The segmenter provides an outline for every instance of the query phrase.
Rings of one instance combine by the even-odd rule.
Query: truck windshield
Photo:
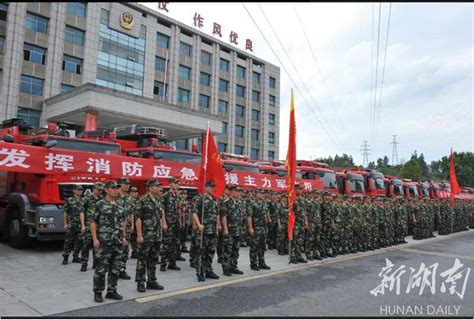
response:
[[[200,164],[201,157],[200,154],[198,154],[174,151],[166,150],[155,150],[153,156],[154,154],[154,158],[159,159],[170,161],[181,162]]]
[[[364,185],[363,180],[349,180],[350,191],[354,193],[364,193]]]
[[[374,180],[375,182],[376,189],[385,189],[384,184],[384,179],[382,178],[377,178]]]
[[[419,196],[418,191],[416,187],[417,186],[411,185],[409,187],[410,196],[413,197],[417,197]]]
[[[66,139],[58,138],[54,136],[49,136],[47,141],[53,141],[53,140],[57,142],[56,146],[53,148],[64,149],[82,151],[86,151],[96,153],[100,153],[112,155],[120,155],[120,146],[116,144],[110,144],[93,141],[82,139]]]
[[[330,172],[318,171],[316,176],[319,180],[323,181],[324,185],[324,188],[336,189],[337,187],[336,178],[336,174],[332,172]]]
[[[289,175],[288,174],[287,170],[284,170],[276,169],[276,174],[281,177],[285,177]]]
[[[243,165],[232,163],[225,163],[224,165],[224,169],[226,170],[230,170],[245,171],[250,172],[259,173],[259,171],[258,167],[255,166]]]
[[[402,185],[399,185],[395,184],[394,187],[394,191],[395,195],[403,195],[403,189]]]

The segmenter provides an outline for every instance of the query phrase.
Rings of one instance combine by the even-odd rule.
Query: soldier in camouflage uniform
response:
[[[405,200],[402,198],[398,198],[398,203],[396,208],[397,220],[397,242],[400,244],[407,243],[405,239],[406,234],[407,236],[407,232],[408,224],[407,226],[408,219],[407,215],[408,211],[407,210],[407,206]]]
[[[135,212],[138,250],[138,256],[135,280],[137,283],[137,290],[140,292],[146,292],[146,289],[164,290],[164,287],[158,284],[156,276],[156,261],[159,255],[160,247],[161,227],[166,231],[166,226],[161,224],[164,219],[164,210],[161,202],[158,197],[158,195],[161,185],[159,181],[155,179],[151,179],[146,182],[147,193],[140,198],[137,211]],[[145,281],[148,283],[145,290]]]
[[[362,245],[363,237],[362,239],[363,231],[363,225],[362,221],[363,217],[361,208],[359,202],[359,197],[353,197],[352,200],[352,204],[350,210],[352,225],[353,236],[352,239],[352,248],[351,252],[363,251],[362,249]]]
[[[354,235],[352,226],[353,220],[354,203],[348,194],[344,194],[343,197],[344,201],[341,204],[341,223],[340,228],[344,230],[343,233],[343,238],[341,238],[342,248],[341,254],[346,254],[351,252],[353,247],[354,239]]]
[[[90,231],[90,224],[94,218],[95,210],[95,206],[96,202],[102,199],[102,194],[104,187],[101,182],[94,183],[93,192],[89,195],[84,198],[84,212],[80,212],[80,218],[83,231],[83,246],[81,252],[81,271],[84,272],[88,269],[87,268],[89,257],[89,251],[93,248],[92,241],[92,237]],[[93,249],[93,264],[92,269],[96,268],[95,267],[95,252]]]
[[[340,215],[341,217],[340,210],[340,204],[338,200],[339,195],[333,193],[333,200],[330,211],[332,222],[330,230],[330,245],[333,257],[337,255],[341,246],[340,240],[339,236],[340,232],[339,228],[341,224]]]
[[[312,194],[308,195],[307,203],[308,203],[307,217],[308,221],[308,229],[306,233],[306,249],[305,253],[308,260],[323,260],[320,256],[320,243],[321,221],[321,212],[320,203],[315,196],[317,191]]]
[[[371,226],[371,211],[370,204],[369,200],[367,196],[362,196],[361,199],[360,208],[362,212],[362,247],[363,251],[374,250],[372,249],[371,248],[372,239]]]
[[[280,194],[279,197],[278,211],[277,215],[278,233],[277,232],[278,247],[277,247],[279,255],[285,255],[289,254],[288,230],[288,211],[289,207],[288,200],[287,196]]]
[[[441,235],[446,235],[451,233],[452,231],[452,217],[453,211],[448,199],[443,199],[441,205],[440,209],[440,213],[438,229],[438,234]]]
[[[268,207],[269,207],[270,217],[270,221],[268,225],[268,229],[267,238],[268,249],[272,250],[277,248],[277,235],[278,231],[277,230],[278,226],[277,222],[278,216],[278,209],[279,204],[278,202],[276,193],[272,192],[270,192],[268,196],[269,196]]]
[[[125,215],[126,225],[126,231],[127,245],[124,245],[123,249],[122,264],[119,276],[120,279],[130,280],[131,278],[126,272],[126,264],[128,260],[129,256],[129,252],[128,241],[130,241],[131,234],[134,230],[133,219],[134,212],[133,210],[135,206],[132,197],[128,193],[130,188],[131,182],[125,177],[121,177],[117,182],[120,186],[119,191],[119,195],[117,199],[117,203],[122,207]]]
[[[265,234],[266,221],[268,220],[269,216],[265,202],[264,196],[261,190],[257,189],[255,192],[256,199],[250,201],[250,205],[247,206],[247,221],[248,231],[250,238],[250,248],[249,252],[250,258],[250,266],[252,270],[267,269],[271,268],[266,264],[264,258],[266,241]]]
[[[217,262],[220,263],[222,262],[223,239],[223,234],[221,233],[223,232],[219,233],[217,237],[216,252],[218,257]],[[219,214],[221,217],[221,210],[224,202],[228,200],[230,191],[229,192],[229,187],[226,187],[224,193],[221,198],[218,199],[218,208]]]
[[[222,203],[220,213],[222,227],[223,241],[222,263],[223,275],[230,276],[233,274],[243,274],[243,272],[237,268],[238,263],[240,244],[240,217],[242,213],[241,211],[243,208],[241,202],[239,201],[240,193],[240,189],[236,186],[230,186],[229,190],[230,192],[229,197]]]
[[[378,198],[375,198],[371,200],[370,207],[370,227],[372,235],[371,238],[371,249],[376,249],[380,248],[379,224],[379,217],[380,219],[379,211],[380,213],[379,208],[380,202]]]
[[[83,188],[81,185],[73,185],[73,196],[69,197],[65,202],[63,213],[64,219],[65,238],[62,264],[64,265],[68,264],[68,258],[71,251],[73,251],[73,263],[79,263],[81,262],[78,256],[82,246],[82,236],[81,231],[84,233],[85,229],[82,231],[81,229],[80,214],[84,212],[84,200],[82,196]]]
[[[213,196],[215,185],[213,181],[207,181],[205,185],[205,190],[204,194],[196,196],[193,201],[192,211],[193,221],[196,226],[196,229],[200,232],[196,235],[197,247],[197,253],[195,257],[197,263],[196,272],[198,281],[205,281],[205,278],[219,279],[219,276],[214,273],[212,267],[212,261],[215,253],[218,233],[221,231],[221,224],[219,218],[218,204],[216,199]]]
[[[293,231],[293,239],[291,243],[290,262],[295,264],[299,262],[303,263],[307,263],[307,260],[302,257],[302,250],[304,245],[305,231],[309,226],[307,214],[307,206],[306,201],[303,196],[303,187],[299,184],[295,184],[296,194],[297,192],[297,198],[293,205],[293,210],[295,215],[295,219]]]
[[[188,227],[190,223],[189,221],[190,217],[190,206],[187,197],[187,191],[185,190],[181,190],[180,193],[180,199],[181,197],[180,204],[180,237],[181,253],[189,253],[189,251],[186,246],[186,242],[188,231]]]
[[[163,240],[161,254],[161,260],[160,271],[166,271],[167,269],[176,270],[181,270],[181,268],[176,265],[176,261],[185,261],[185,259],[180,256],[180,213],[179,208],[181,199],[178,192],[179,182],[176,178],[172,177],[169,181],[169,190],[163,197],[163,205],[165,212],[166,223],[168,227],[167,231],[163,233]]]
[[[130,244],[132,251],[130,258],[134,259],[138,258],[138,249],[136,241],[137,237],[137,233],[135,227],[133,227],[133,229],[131,232],[129,244]],[[135,211],[139,208],[139,204],[138,199],[139,201],[139,195],[137,187],[131,187],[130,190],[130,195],[134,201],[133,202],[133,211]],[[133,226],[136,226],[135,225],[136,218],[134,218],[133,222]]]
[[[331,245],[331,237],[330,239],[331,226],[333,222],[331,214],[332,198],[331,193],[324,191],[322,195],[321,212],[322,225],[321,240],[321,258],[330,257],[336,257],[331,253],[329,252]]]
[[[125,215],[123,209],[117,202],[118,192],[119,185],[114,181],[109,181],[104,184],[106,194],[105,198],[98,201],[95,205],[95,210],[94,219],[90,225],[94,248],[96,251],[96,267],[93,279],[94,300],[97,302],[103,302],[102,293],[105,288],[105,276],[108,272],[107,285],[107,293],[105,298],[122,301],[123,297],[117,293],[117,283],[122,262],[123,250],[124,245],[127,245]]]

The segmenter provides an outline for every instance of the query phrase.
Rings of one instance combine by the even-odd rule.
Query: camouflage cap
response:
[[[230,185],[232,186],[229,186],[229,190],[232,191],[241,191],[241,190],[238,186],[234,185]]]
[[[100,182],[96,182],[95,184],[94,182],[94,188],[95,188],[99,190],[103,190],[104,188],[104,184]]]
[[[120,177],[122,178],[118,179],[117,183],[120,185],[123,184],[131,184],[130,180],[129,179],[125,177]]]
[[[172,183],[179,184],[180,182],[176,177],[172,177],[169,179],[169,183]]]
[[[107,181],[104,185],[105,190],[106,189],[111,188],[117,188],[121,186],[117,183],[117,182],[113,180],[111,180]]]
[[[147,181],[146,184],[147,187],[157,186],[161,186],[161,183],[156,179],[151,179]]]
[[[215,187],[215,183],[212,181],[206,181],[205,186],[208,187]]]
[[[137,187],[131,187],[129,191],[132,192],[138,192],[138,191]]]
[[[76,184],[72,186],[72,190],[83,190],[83,186],[79,184]]]
[[[349,194],[345,194],[342,196],[344,199],[348,199],[350,197]]]

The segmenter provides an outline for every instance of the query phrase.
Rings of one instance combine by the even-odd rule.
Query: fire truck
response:
[[[366,195],[366,192],[364,182],[364,177],[359,173],[359,169],[356,167],[349,167],[351,168],[343,167],[333,167],[336,173],[337,186],[340,194],[347,194],[351,196],[362,196]]]
[[[72,195],[72,185],[81,183],[88,193],[92,188],[93,183],[99,179],[80,176],[57,174],[39,174],[8,172],[1,171],[0,200],[0,231],[13,247],[21,248],[29,244],[32,239],[47,240],[54,240],[63,239],[64,235],[63,212],[63,205],[66,198]],[[4,120],[0,126],[0,139],[7,142],[50,148],[73,150],[94,153],[100,153],[112,155],[121,155],[121,148],[118,143],[90,137],[77,138],[70,137],[65,127],[54,124],[50,124],[45,128],[30,133],[31,126],[19,119]],[[101,137],[113,139],[113,134],[102,132]]]
[[[385,179],[384,179],[386,194],[387,197],[396,198],[400,198],[404,197],[404,191],[403,184],[402,180],[401,180],[394,176],[389,175],[385,175]]]
[[[404,191],[404,196],[407,198],[416,198],[420,197],[420,195],[418,191],[418,187],[417,182],[415,182],[410,179],[402,179]]]

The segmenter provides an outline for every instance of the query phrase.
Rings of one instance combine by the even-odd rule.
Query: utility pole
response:
[[[393,146],[392,151],[392,163],[391,161],[392,166],[394,166],[398,165],[398,159],[397,144],[399,144],[396,139],[396,136],[398,135],[391,135],[393,136],[393,140],[390,144],[394,145]]]
[[[362,145],[361,146],[361,150],[359,150],[363,153],[361,153],[363,156],[363,167],[367,167],[369,161],[370,149],[367,140],[364,140]]]

